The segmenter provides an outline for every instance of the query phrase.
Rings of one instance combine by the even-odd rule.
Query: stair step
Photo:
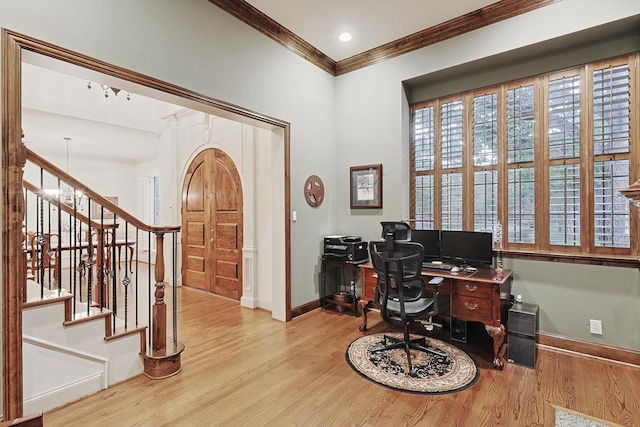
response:
[[[120,338],[136,334],[140,334],[141,344],[141,352],[144,352],[146,348],[146,334],[147,326],[141,326],[139,327],[125,329],[124,327],[119,327],[109,336],[105,337],[105,341],[111,341]]]
[[[30,360],[55,360],[57,364],[61,360],[68,364],[74,363],[74,357],[80,357],[84,363],[81,367],[66,374],[58,372],[55,379],[40,375],[35,376],[31,373],[29,394],[25,396],[25,408],[31,412],[50,409],[77,399],[81,396],[98,392],[112,385],[144,373],[144,361],[143,356],[146,350],[146,340],[147,328],[142,326],[124,328],[124,324],[120,326],[112,310],[88,306],[84,303],[74,303],[72,294],[68,293],[61,297],[48,295],[45,299],[28,302],[25,306],[35,307],[28,310],[23,310],[23,348],[28,350]],[[82,309],[82,312],[71,313],[73,305]],[[101,364],[92,361],[101,360]]]
[[[69,301],[73,298],[72,294],[67,293],[59,296],[47,296],[43,299],[38,297],[29,297],[26,302],[23,303],[23,308],[27,308],[39,306],[59,302],[64,302]]]

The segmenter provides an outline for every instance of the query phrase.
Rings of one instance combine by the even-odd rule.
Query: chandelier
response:
[[[100,84],[101,87],[104,92],[105,99],[109,97],[110,90],[116,97],[122,90],[121,89],[102,84]],[[87,87],[90,91],[92,87],[92,82],[88,81],[87,83]],[[127,91],[126,90],[127,96],[126,98],[128,102],[129,101],[131,97],[131,93]]]
[[[89,199],[84,195],[82,191],[75,189],[68,185],[67,185],[62,189],[45,189],[46,193],[58,199],[63,203],[69,206],[74,206],[82,207],[86,205]],[[69,145],[70,137],[64,137],[66,144],[66,173],[69,174]]]

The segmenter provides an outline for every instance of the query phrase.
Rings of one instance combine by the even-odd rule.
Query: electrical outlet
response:
[[[590,332],[591,334],[602,335],[602,323],[600,320],[596,320],[590,319]]]

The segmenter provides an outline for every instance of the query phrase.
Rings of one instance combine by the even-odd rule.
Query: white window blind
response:
[[[495,93],[474,97],[473,122],[473,143],[474,152],[473,156],[474,166],[483,166],[496,165],[498,160],[498,117],[497,94]]]
[[[442,210],[441,214],[442,220],[442,229],[453,230],[462,230],[462,173],[447,173],[442,176],[442,186],[441,190],[442,198]]]
[[[580,156],[580,77],[576,75],[553,80],[549,82],[549,100],[548,111],[549,117],[548,121],[549,147],[549,159],[558,159],[575,158]]]
[[[514,163],[530,161],[534,159],[535,134],[534,105],[534,85],[529,85],[508,90],[507,95],[507,157],[508,163]]]
[[[571,164],[569,165],[560,165],[550,166],[549,171],[549,228],[550,244],[555,245],[576,246],[580,246],[580,168],[579,164]]]
[[[463,156],[463,105],[462,100],[455,100],[442,104],[441,110],[441,138],[442,142],[441,155],[441,164],[443,169],[458,168],[462,166]]]
[[[594,193],[595,247],[622,247],[626,248],[630,246],[629,202],[618,191],[629,186],[629,160],[608,161],[596,162],[594,166]]]
[[[498,195],[497,170],[487,170],[485,171],[478,171],[474,173],[474,230],[478,230],[493,229],[494,226],[499,223],[498,218]]]
[[[434,175],[422,175],[415,178],[415,227],[419,229],[431,229],[435,228],[434,204]]]
[[[434,169],[435,157],[435,146],[434,111],[434,107],[426,107],[416,111],[414,115],[414,136],[415,140],[414,157],[414,167],[415,171],[425,171]]]
[[[594,151],[596,155],[629,152],[630,129],[629,124],[630,120],[629,109],[629,69],[627,64],[619,66],[596,70],[593,74],[593,129]]]
[[[522,243],[533,244],[535,241],[535,191],[534,168],[517,168],[508,170],[508,241],[514,243]]]

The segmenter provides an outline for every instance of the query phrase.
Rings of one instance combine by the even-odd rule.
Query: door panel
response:
[[[220,152],[216,154],[216,167],[215,176],[216,182],[215,201],[216,234],[215,253],[215,258],[217,262],[214,272],[215,277],[213,281],[214,285],[213,292],[237,299],[241,297],[241,286],[242,278],[241,274],[242,210],[242,196],[239,177],[232,161],[225,153]]]
[[[216,149],[204,151],[197,156],[188,169],[183,188],[183,281],[185,285],[199,288],[238,300],[241,296],[242,273],[241,269],[242,245],[242,196],[240,179],[234,164],[224,152]]]
[[[186,208],[188,212],[204,212],[204,193],[205,181],[204,183],[205,175],[204,168],[202,168],[202,162],[194,166],[195,168],[190,178],[186,193]]]
[[[188,236],[187,245],[199,245],[200,247],[204,247],[205,225],[203,222],[198,222],[194,221],[188,223],[187,236]]]
[[[205,229],[208,218],[204,202],[206,182],[204,163],[202,160],[193,162],[188,172],[185,183],[185,190],[183,194],[183,233],[182,237],[183,247],[183,262],[182,271],[184,284],[205,290],[208,279],[204,261],[207,255],[207,246]]]
[[[199,271],[204,271],[204,257],[202,257],[190,256],[187,261],[188,267],[190,270]]]
[[[217,232],[217,239],[216,248],[219,250],[238,250],[239,248],[237,239],[238,237],[237,224],[219,224],[216,226]]]
[[[235,280],[237,277],[237,273],[238,265],[237,263],[222,261],[221,260],[217,262],[217,268],[218,276],[221,278]]]

